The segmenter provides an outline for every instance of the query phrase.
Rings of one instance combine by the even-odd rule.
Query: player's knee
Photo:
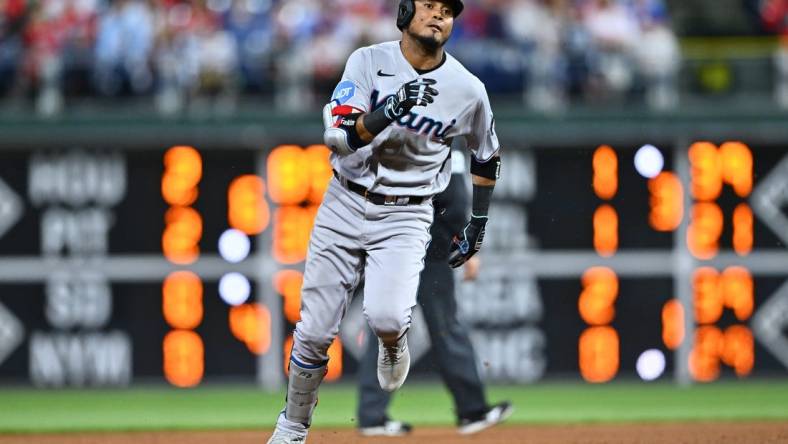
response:
[[[370,326],[377,336],[385,340],[389,339],[394,340],[407,330],[410,323],[410,314],[397,312],[387,307],[381,307],[377,309],[366,309],[366,315]]]
[[[327,351],[333,340],[334,336],[326,332],[312,331],[312,330],[297,328],[295,334],[295,339],[294,343],[293,354],[298,360],[311,365],[323,362],[327,359]]]

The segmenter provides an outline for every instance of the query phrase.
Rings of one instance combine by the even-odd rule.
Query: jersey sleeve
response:
[[[480,91],[481,96],[475,111],[470,134],[467,138],[468,146],[476,159],[481,162],[485,162],[497,154],[499,150],[499,143],[497,135],[495,131],[495,122],[489,98],[483,85],[482,84]]]
[[[353,52],[347,60],[344,72],[341,80],[332,94],[331,99],[339,106],[346,106],[354,108],[354,112],[368,112],[370,107],[371,87],[371,83],[369,77],[369,51],[364,48],[360,48]]]

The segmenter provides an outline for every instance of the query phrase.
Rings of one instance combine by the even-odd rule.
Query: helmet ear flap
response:
[[[397,17],[397,27],[401,30],[407,28],[415,13],[415,5],[414,0],[400,0]]]

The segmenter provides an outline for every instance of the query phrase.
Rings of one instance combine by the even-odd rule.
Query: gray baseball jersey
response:
[[[364,312],[371,327],[380,338],[397,338],[408,330],[430,234],[433,212],[432,199],[405,205],[376,205],[334,179],[330,184],[316,217],[306,262],[302,290],[301,322],[297,323],[291,359],[301,366],[322,365],[327,359],[327,349],[336,334],[349,300],[357,285],[363,285]],[[331,98],[339,105],[353,107],[359,112],[369,112],[380,106],[405,83],[421,76],[435,79],[439,94],[431,105],[415,107],[375,137],[371,143],[346,156],[332,154],[331,163],[341,176],[376,193],[400,196],[431,196],[445,190],[452,174],[451,143],[455,137],[464,137],[472,153],[481,161],[490,160],[499,148],[489,101],[483,84],[452,57],[447,54],[441,65],[427,73],[418,73],[404,57],[397,41],[358,49],[349,57],[343,78]]]
[[[332,99],[341,105],[351,106],[359,112],[370,112],[384,105],[387,97],[396,93],[402,84],[420,77],[436,79],[434,87],[440,93],[430,105],[415,107],[375,137],[370,144],[347,156],[332,155],[331,162],[334,168],[346,178],[378,193],[390,195],[409,195],[424,196],[437,194],[447,188],[451,173],[450,150],[452,138],[465,137],[469,148],[478,161],[485,162],[497,153],[499,144],[494,127],[494,118],[484,84],[460,64],[455,58],[448,54],[438,67],[428,72],[418,73],[404,57],[397,40],[358,49],[349,58],[341,81],[332,95]]]

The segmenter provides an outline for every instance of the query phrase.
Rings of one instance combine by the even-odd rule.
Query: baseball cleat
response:
[[[301,444],[306,442],[306,435],[299,434],[292,432],[281,430],[277,428],[273,434],[267,442],[267,444]]]
[[[404,436],[408,434],[412,431],[412,426],[409,424],[404,422],[392,420],[386,416],[383,423],[378,425],[365,427],[360,427],[359,430],[360,434],[364,436],[384,436],[393,437]]]
[[[513,413],[514,409],[510,402],[504,401],[493,406],[478,416],[467,418],[461,418],[459,422],[458,432],[465,435],[477,433],[485,429],[498,424],[506,420]]]
[[[379,383],[382,389],[388,392],[392,392],[398,389],[404,382],[408,374],[410,365],[410,357],[407,342],[407,336],[403,335],[394,346],[385,346],[379,338],[379,344],[377,368],[377,374]]]
[[[302,444],[306,442],[306,437],[309,429],[303,424],[295,423],[287,419],[283,410],[278,417],[276,426],[274,432],[267,442],[267,444]]]

